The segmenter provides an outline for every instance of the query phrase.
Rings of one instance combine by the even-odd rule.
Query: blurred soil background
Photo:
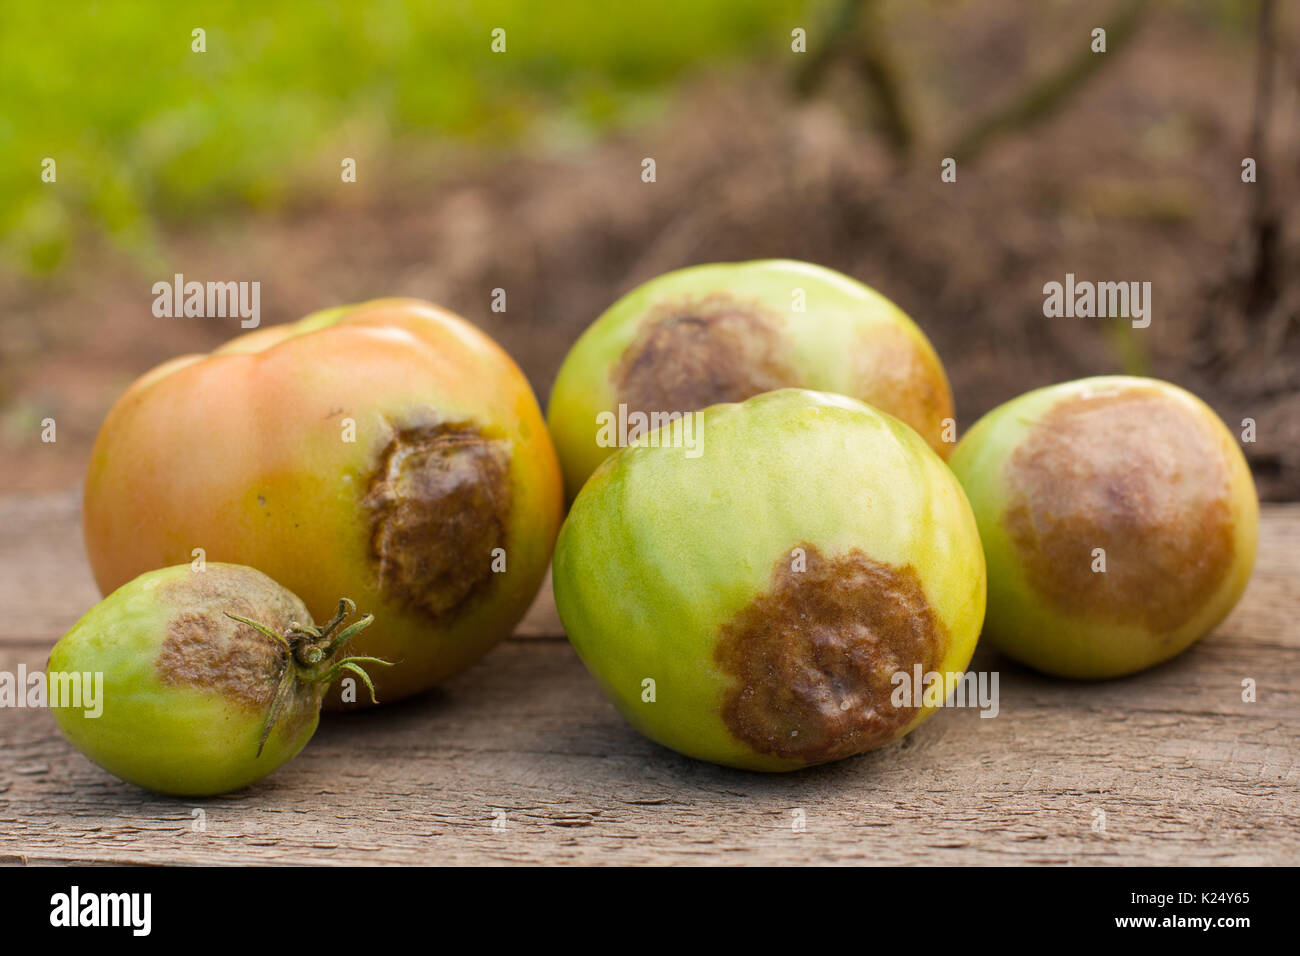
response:
[[[103,415],[134,377],[175,354],[208,350],[239,332],[237,319],[153,317],[155,281],[261,281],[262,325],[292,320],[320,307],[392,294],[427,297],[460,313],[495,336],[526,370],[544,406],[558,364],[578,334],[616,297],[664,270],[710,261],[790,256],[838,268],[889,295],[924,328],[947,365],[963,429],[990,408],[1034,386],[1121,370],[1166,378],[1201,394],[1238,433],[1245,417],[1257,422],[1257,442],[1245,446],[1264,499],[1300,500],[1300,139],[1300,4],[1262,0],[1114,2],[795,2],[527,3],[73,4],[59,10],[4,0],[0,19],[0,492],[76,486]],[[1070,273],[1094,281],[1151,281],[1152,324],[1140,330],[1121,319],[1044,318],[1042,285]],[[1088,50],[1096,26],[1109,29],[1105,55]],[[1245,156],[1258,160],[1260,183],[1241,182]],[[357,159],[357,183],[340,182],[342,157]],[[957,157],[957,182],[940,182],[940,161]],[[41,160],[56,158],[58,182],[40,182]],[[205,27],[207,53],[191,52],[192,28]],[[491,52],[491,30],[506,29],[507,52]],[[806,29],[808,53],[791,51],[793,29]],[[657,182],[641,182],[642,158],[655,159]],[[57,421],[57,442],[41,442],[43,419]],[[490,311],[495,288],[506,289],[507,312]]]

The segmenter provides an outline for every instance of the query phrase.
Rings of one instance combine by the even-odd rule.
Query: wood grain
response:
[[[897,746],[834,765],[783,776],[757,775],[699,764],[651,744],[622,723],[563,639],[547,587],[518,634],[440,691],[372,713],[328,716],[304,754],[260,784],[239,794],[196,802],[152,797],[94,767],[63,740],[46,710],[0,709],[0,863],[66,863],[571,863],[602,864],[959,863],[1300,864],[1300,772],[1296,746],[1300,701],[1300,505],[1265,507],[1258,568],[1243,603],[1218,631],[1178,659],[1134,678],[1095,684],[1046,680],[981,648],[974,666],[999,671],[1001,713],[990,720],[969,709],[940,712]],[[98,596],[82,555],[75,494],[0,498],[0,670],[42,667],[50,646]],[[1241,701],[1244,678],[1258,682],[1258,702]]]

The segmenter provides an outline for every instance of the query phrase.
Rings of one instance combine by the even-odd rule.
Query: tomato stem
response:
[[[280,646],[283,653],[283,664],[272,701],[262,728],[257,754],[260,758],[266,742],[296,682],[318,684],[332,682],[344,669],[358,675],[368,688],[373,704],[378,702],[373,682],[361,663],[391,666],[392,662],[369,656],[351,656],[335,661],[334,656],[355,635],[373,623],[375,615],[369,614],[335,634],[342,622],[356,610],[355,602],[343,597],[334,616],[323,628],[292,621],[282,636],[265,624],[225,611],[227,617],[252,628]]]

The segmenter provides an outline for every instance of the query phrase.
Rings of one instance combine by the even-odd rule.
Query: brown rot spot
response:
[[[644,320],[635,341],[626,349],[612,373],[619,401],[635,411],[690,412],[718,403],[742,401],[763,392],[800,384],[796,373],[784,362],[782,338],[774,318],[756,305],[743,303],[724,294],[712,294],[697,301],[685,300],[657,305]]]
[[[439,622],[451,617],[491,583],[493,550],[505,547],[509,503],[509,459],[505,443],[489,438],[472,425],[461,423],[414,427],[398,431],[384,451],[365,500],[371,517],[371,556],[376,565],[381,590]]]
[[[951,393],[938,360],[924,345],[904,329],[893,325],[880,325],[872,328],[858,348],[856,368],[857,397],[900,419],[918,432],[936,452],[946,459],[955,445],[942,440],[944,419],[953,417],[954,411]]]
[[[261,622],[281,633],[293,622],[312,623],[306,607],[292,594],[263,573],[244,566],[210,563],[202,572],[188,571],[159,585],[158,598],[179,611],[172,620],[155,665],[160,680],[167,684],[217,690],[229,699],[261,711],[269,707],[285,660],[282,651],[262,634],[225,616],[227,612]]]
[[[230,703],[242,705],[259,714],[268,712],[288,658],[280,646],[259,632],[226,616],[227,612],[259,622],[282,634],[293,624],[311,625],[311,615],[299,599],[266,575],[245,566],[211,563],[201,572],[188,571],[159,585],[158,598],[178,611],[167,624],[167,634],[154,665],[162,683],[218,692]],[[318,712],[324,685],[294,683],[277,722],[276,732],[295,739]]]
[[[1009,460],[1006,477],[1010,493],[1004,521],[1031,585],[1061,611],[1089,619],[1141,625],[1154,634],[1171,631],[1190,619],[1219,586],[1233,561],[1234,545],[1227,459],[1215,435],[1191,410],[1151,387],[1129,387],[1124,390],[1062,400],[1043,417]]]
[[[261,572],[246,566],[230,564],[208,563],[203,571],[194,571],[173,577],[159,585],[158,596],[169,604],[199,614],[222,616],[227,611],[274,625],[308,618],[308,611],[292,593]]]
[[[720,712],[731,733],[760,753],[816,765],[873,749],[889,741],[913,719],[918,708],[893,705],[896,672],[911,675],[919,664],[923,674],[936,669],[948,644],[946,629],[928,604],[915,568],[881,564],[857,550],[825,559],[813,544],[800,544],[806,555],[801,572],[789,556],[783,556],[773,568],[771,587],[722,627],[714,656],[721,669],[736,680]]]
[[[256,710],[264,710],[270,706],[286,658],[271,641],[251,628],[231,620],[219,613],[186,611],[177,615],[169,624],[168,633],[156,662],[159,678],[165,683],[213,690],[230,700],[245,704]]]

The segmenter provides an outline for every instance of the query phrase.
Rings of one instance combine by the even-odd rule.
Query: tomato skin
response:
[[[1237,437],[1204,401],[1172,383],[1145,377],[1110,374],[1054,384],[1023,393],[985,414],[963,437],[950,462],[975,511],[988,564],[989,600],[984,636],[1003,653],[1043,673],[1075,680],[1112,679],[1134,674],[1173,658],[1216,629],[1245,593],[1255,563],[1259,536],[1259,503],[1251,471]]]
[[[198,574],[188,564],[149,572],[127,583],[89,610],[53,648],[48,665],[49,674],[100,676],[100,704],[93,712],[80,705],[50,706],[63,735],[89,759],[124,780],[154,792],[188,796],[206,796],[237,790],[262,778],[293,758],[309,742],[318,724],[323,685],[296,682],[263,745],[260,740],[280,673],[280,651],[270,640],[226,618],[223,612],[250,614],[279,633],[293,621],[311,624],[300,599],[254,569],[211,562]]]
[[[617,414],[621,405],[643,413],[700,410],[712,404],[738,402],[766,391],[789,386],[849,395],[905,421],[945,460],[953,448],[945,434],[954,414],[951,389],[941,360],[919,326],[900,307],[867,285],[828,268],[790,259],[694,265],[657,276],[623,295],[590,325],[569,351],[557,375],[548,407],[548,420],[572,501],[595,469],[614,449],[600,434],[601,416]],[[795,291],[807,298],[801,312],[791,309]]]
[[[511,631],[527,609],[545,573],[562,514],[561,478],[553,447],[532,390],[515,364],[491,339],[453,314],[414,299],[386,299],[317,313],[292,325],[268,327],[238,338],[210,355],[180,357],[142,376],[111,409],[93,449],[84,498],[84,539],[97,582],[105,594],[146,570],[192,561],[200,547],[203,559],[255,566],[300,596],[317,619],[328,617],[340,596],[349,597],[377,621],[354,640],[350,652],[397,662],[372,674],[381,702],[422,691],[470,663]],[[493,556],[469,538],[448,554],[448,540],[422,542],[407,533],[397,566],[430,567],[474,579],[476,590],[448,614],[431,614],[418,588],[396,588],[383,575],[395,565],[378,547],[375,490],[387,455],[403,435],[428,434],[451,423],[479,434],[504,463],[498,482],[500,538],[506,569],[483,570]],[[460,498],[424,502],[428,529],[459,526],[455,503],[483,499],[463,469],[438,472],[427,486],[460,488]],[[326,705],[341,703],[333,688]],[[369,702],[363,687],[355,703]]]
[[[712,405],[701,413],[702,454],[694,457],[669,443],[619,449],[598,466],[569,511],[557,545],[552,576],[557,610],[576,652],[623,717],[644,735],[687,756],[752,771],[790,771],[893,743],[934,712],[932,703],[892,716],[890,673],[935,672],[950,682],[968,666],[976,645],[985,608],[985,565],[974,516],[954,475],[918,433],[899,420],[846,396],[783,388],[736,403]],[[837,618],[836,604],[847,599],[852,610]],[[805,564],[790,574],[796,551]]]

